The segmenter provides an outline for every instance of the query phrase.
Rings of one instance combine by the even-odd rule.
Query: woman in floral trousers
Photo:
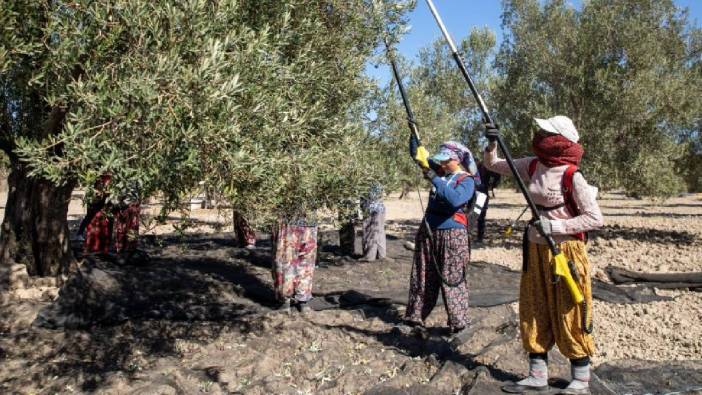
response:
[[[460,143],[450,141],[442,144],[439,153],[429,160],[429,164],[424,170],[425,177],[432,182],[432,189],[423,222],[416,236],[413,267],[411,272],[409,298],[405,315],[406,322],[412,326],[423,326],[424,322],[435,306],[441,291],[448,317],[448,324],[452,333],[457,334],[469,328],[468,305],[468,288],[465,276],[466,267],[470,260],[470,247],[467,217],[462,208],[473,198],[475,190],[474,173],[466,172],[466,169],[475,167],[471,152]],[[410,145],[410,150],[415,158],[416,146]]]
[[[312,285],[317,249],[317,226],[316,222],[300,219],[289,221],[279,220],[273,230],[273,238],[275,255],[273,265],[273,276],[276,299],[281,303],[280,310],[286,313],[290,313],[292,305],[296,305],[303,314],[309,313],[310,309],[307,303],[312,297]]]

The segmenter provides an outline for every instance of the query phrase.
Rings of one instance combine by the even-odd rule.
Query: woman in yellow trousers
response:
[[[603,218],[596,200],[597,189],[589,186],[578,169],[583,153],[582,147],[578,144],[579,135],[571,120],[564,116],[556,116],[548,119],[535,119],[539,128],[532,141],[532,148],[535,156],[514,160],[515,166],[520,175],[528,184],[527,188],[541,214],[540,218],[526,229],[524,243],[524,264],[520,287],[519,313],[522,344],[529,357],[529,375],[524,379],[502,388],[506,392],[517,393],[548,390],[547,352],[555,345],[571,362],[572,382],[560,393],[571,394],[589,394],[590,358],[594,353],[594,344],[591,332],[592,303],[590,269],[585,243],[586,232],[603,226]],[[563,282],[553,283],[553,257],[546,241],[537,231],[537,227],[552,237],[566,257],[573,262],[578,273],[577,281],[585,299],[585,304],[575,304],[568,289]],[[484,165],[490,170],[503,175],[511,174],[507,162],[497,157],[495,144],[491,142],[484,154]],[[487,136],[498,131],[489,128]]]

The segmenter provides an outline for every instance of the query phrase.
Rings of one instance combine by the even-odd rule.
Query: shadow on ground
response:
[[[506,381],[517,379],[524,361],[517,337],[516,317],[509,304],[517,299],[519,273],[488,262],[473,262],[469,268],[472,318],[477,332],[461,347],[451,347],[447,341],[448,329],[441,325],[422,333],[391,330],[401,321],[402,306],[406,300],[412,253],[402,245],[413,236],[411,221],[394,223],[409,230],[388,241],[388,254],[395,260],[362,264],[352,259],[316,270],[314,307],[318,310],[354,312],[352,319],[333,322],[321,311],[319,321],[293,319],[295,332],[286,332],[286,319],[270,312],[275,305],[270,274],[270,241],[261,239],[256,250],[236,248],[230,234],[145,237],[143,245],[150,258],[147,262],[119,264],[107,258],[91,257],[68,279],[55,303],[3,305],[3,326],[0,332],[0,391],[10,393],[36,388],[58,393],[74,391],[92,392],[110,389],[111,393],[197,393],[216,389],[222,393],[271,391],[269,375],[248,383],[235,376],[247,367],[237,367],[238,350],[233,345],[244,344],[247,357],[264,361],[272,358],[268,366],[277,366],[275,358],[281,347],[293,347],[299,336],[312,336],[319,330],[345,333],[374,341],[402,356],[434,366],[427,393],[444,381],[463,391],[496,391]],[[12,309],[25,309],[34,320],[34,326],[17,324]],[[323,232],[321,250],[335,255],[334,236]],[[357,391],[381,391],[385,387],[360,381]],[[617,370],[608,370],[603,380],[619,384]],[[316,388],[335,393],[334,383],[321,381]],[[618,287],[604,290],[630,304]],[[207,365],[235,366],[221,374]],[[309,364],[324,360],[324,354],[311,353]],[[568,364],[560,357],[554,357],[560,369]],[[652,375],[642,370],[626,378],[635,381],[638,374]],[[279,345],[278,338],[291,339],[288,346]],[[700,372],[699,367],[689,367],[692,377]],[[417,380],[409,372],[404,380]],[[567,377],[563,370],[556,370],[560,377]],[[348,380],[359,381],[355,375]]]

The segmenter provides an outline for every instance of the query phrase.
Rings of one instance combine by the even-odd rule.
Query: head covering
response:
[[[471,173],[475,175],[478,171],[476,163],[470,150],[461,143],[454,141],[446,141],[440,145],[438,153],[434,155],[431,159],[438,162],[451,159],[459,161],[463,167]]]
[[[583,148],[578,144],[573,142],[562,135],[558,134],[536,134],[532,142],[532,147],[533,151],[541,163],[548,167],[554,167],[564,165],[574,165],[578,167],[584,153]]]
[[[553,134],[562,136],[574,143],[578,143],[579,139],[579,134],[571,119],[565,116],[558,115],[547,119],[534,118],[541,130]]]
[[[433,156],[432,159],[437,162],[445,161],[450,160],[455,160],[460,162],[460,158],[458,152],[450,148],[446,147],[442,144],[438,153]]]

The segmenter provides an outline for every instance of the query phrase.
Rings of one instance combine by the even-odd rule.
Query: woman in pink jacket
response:
[[[590,332],[592,315],[591,270],[586,251],[586,232],[603,226],[603,218],[596,200],[596,188],[589,186],[581,173],[577,171],[584,152],[578,143],[579,135],[572,121],[564,116],[556,116],[548,119],[535,119],[539,128],[532,141],[532,148],[535,156],[514,160],[519,176],[525,181],[529,192],[541,213],[540,226],[546,233],[551,235],[566,257],[574,263],[579,275],[578,284],[585,297],[587,312],[573,302],[567,288],[562,281],[555,285],[552,281],[552,256],[546,241],[538,232],[535,226],[529,226],[525,232],[524,247],[524,265],[521,279],[519,306],[520,330],[523,347],[529,356],[529,374],[527,378],[502,388],[507,392],[519,393],[527,391],[548,390],[547,352],[556,344],[563,355],[571,360],[572,381],[562,393],[575,394],[589,393],[590,367],[590,358],[594,353],[594,342]],[[511,175],[510,170],[506,161],[497,157],[495,142],[489,144],[484,154],[484,164],[490,170],[503,175]]]

